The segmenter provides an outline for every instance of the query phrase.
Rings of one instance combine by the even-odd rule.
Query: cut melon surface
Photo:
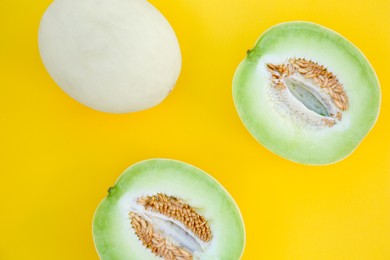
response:
[[[287,159],[300,163],[317,165],[335,163],[352,153],[374,125],[378,117],[381,97],[379,83],[373,68],[364,56],[353,44],[337,33],[319,25],[307,22],[288,22],[271,27],[259,38],[254,48],[248,51],[247,56],[237,69],[233,82],[233,97],[236,108],[243,123],[255,139],[271,151]]]
[[[93,222],[93,235],[96,248],[101,259],[120,260],[135,259],[239,259],[242,255],[245,243],[245,229],[239,209],[233,199],[219,183],[205,172],[188,164],[178,161],[163,159],[153,159],[138,163],[128,168],[120,177],[114,186],[109,189],[109,193],[96,210]],[[202,220],[198,227],[190,228],[183,222],[174,217],[174,213],[169,216],[168,212],[175,212],[171,203],[163,214],[151,206],[147,209],[144,204],[153,200],[157,201],[162,197],[161,204],[165,198],[168,202],[179,203],[176,212],[184,212],[184,215]],[[156,244],[161,244],[168,240],[164,246],[174,253],[178,252],[175,257],[170,257],[168,252],[152,252],[152,249],[161,248]],[[197,236],[193,230],[206,230],[209,229],[209,235]],[[155,241],[141,238],[144,233],[153,233],[152,237]],[[144,222],[146,232],[143,232],[142,223]],[[141,231],[137,232],[137,225],[139,225]],[[145,242],[146,246],[141,243]]]

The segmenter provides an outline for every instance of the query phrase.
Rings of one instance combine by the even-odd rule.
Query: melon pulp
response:
[[[239,259],[243,252],[245,241],[245,231],[243,222],[239,209],[230,195],[217,181],[204,172],[188,164],[176,161],[163,159],[153,159],[138,163],[128,168],[120,177],[96,210],[93,222],[93,235],[96,248],[101,259],[113,260],[142,259]]]
[[[360,51],[346,39],[337,33],[317,24],[306,22],[288,22],[271,27],[258,40],[254,48],[247,52],[247,56],[237,69],[233,82],[233,98],[238,113],[243,123],[255,139],[271,151],[285,158],[299,163],[320,165],[334,163],[343,159],[354,151],[376,122],[380,106],[380,89],[377,77],[371,65]]]
[[[40,55],[47,70],[56,83],[69,95],[81,103],[94,109],[101,111],[115,113],[124,113],[142,110],[152,107],[158,104],[168,95],[175,85],[181,69],[181,57],[180,48],[175,33],[163,15],[146,0],[55,0],[46,11],[41,20],[38,37]]]

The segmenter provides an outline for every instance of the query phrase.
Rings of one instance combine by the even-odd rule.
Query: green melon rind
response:
[[[118,179],[115,185],[109,190],[109,194],[100,204],[95,213],[93,221],[93,234],[95,246],[101,259],[106,260],[151,259],[160,259],[151,254],[149,250],[143,247],[131,228],[127,215],[121,207],[121,199],[126,198],[129,191],[134,190],[140,191],[144,190],[152,190],[163,185],[161,189],[154,192],[165,192],[171,189],[177,189],[177,196],[184,195],[184,197],[192,196],[196,197],[193,201],[196,206],[214,199],[212,205],[201,212],[207,218],[218,213],[219,220],[210,223],[213,232],[214,227],[216,243],[209,253],[203,256],[202,259],[240,259],[245,246],[245,230],[243,220],[238,207],[235,202],[225,189],[213,178],[202,170],[182,162],[165,159],[153,159],[140,162],[128,168]],[[147,184],[153,179],[156,186]]]
[[[273,26],[260,36],[254,48],[248,52],[247,56],[237,69],[233,81],[233,97],[236,108],[241,119],[245,126],[258,142],[274,153],[292,161],[300,163],[318,165],[334,163],[343,159],[353,152],[359,144],[372,128],[378,118],[381,96],[378,79],[371,65],[361,52],[353,44],[337,33],[319,25],[307,22],[289,22]],[[261,88],[269,87],[267,79],[261,76],[259,64],[266,56],[277,56],[278,52],[293,53],[297,48],[299,53],[308,53],[315,56],[316,51],[314,44],[325,50],[323,54],[318,50],[320,58],[332,64],[332,58],[326,57],[327,50],[330,55],[337,55],[338,60],[333,61],[332,68],[336,67],[338,71],[344,71],[344,79],[355,88],[348,88],[344,85],[352,103],[350,109],[345,114],[349,122],[337,127],[326,129],[324,134],[302,130],[296,125],[283,121],[273,112],[262,92]],[[345,77],[349,73],[357,73],[352,77]],[[312,142],[315,137],[318,142]]]

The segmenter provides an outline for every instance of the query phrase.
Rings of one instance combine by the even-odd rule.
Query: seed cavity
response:
[[[161,234],[157,232],[153,229],[153,225],[139,215],[132,212],[129,214],[131,219],[131,224],[137,235],[141,241],[144,246],[152,251],[155,255],[163,258],[169,260],[177,260],[175,259],[189,260],[193,259],[192,254],[182,247],[176,246],[170,241]]]
[[[315,112],[320,115],[328,117],[330,114],[329,108],[325,103],[321,96],[316,93],[309,85],[305,84],[305,82],[297,80],[291,77],[285,79],[285,84],[293,95],[303,104],[309,109]]]
[[[342,112],[348,110],[348,98],[343,86],[339,81],[335,75],[322,65],[312,61],[301,58],[290,58],[285,64],[276,64],[268,63],[267,68],[271,75],[271,80],[273,89],[278,91],[279,96],[274,99],[285,104],[279,107],[289,111],[285,113],[302,121],[307,124],[317,126],[326,126],[331,127],[342,120]]]
[[[161,193],[156,195],[139,197],[136,201],[137,205],[141,207],[143,212],[136,210],[130,211],[129,215],[132,226],[136,234],[144,246],[149,249],[157,256],[167,259],[193,259],[194,252],[202,250],[212,239],[212,233],[209,225],[207,221],[204,217],[197,213],[195,209],[188,204],[184,203],[181,199]]]

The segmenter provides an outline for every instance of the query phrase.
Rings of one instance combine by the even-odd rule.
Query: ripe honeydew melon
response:
[[[245,241],[245,231],[243,222],[239,209],[230,195],[217,181],[204,172],[190,165],[177,161],[161,159],[154,159],[137,163],[126,170],[117,181],[115,185],[109,189],[109,194],[101,203],[95,213],[93,224],[93,235],[96,248],[101,259],[110,260],[187,259],[224,259],[235,260],[240,258],[243,252]]]
[[[254,48],[248,51],[247,56],[237,69],[233,82],[233,95],[236,108],[241,119],[248,130],[260,143],[273,152],[287,159],[304,164],[329,164],[339,161],[352,153],[376,122],[379,112],[381,95],[378,80],[372,67],[365,57],[353,44],[337,33],[319,25],[307,22],[290,22],[277,25],[266,31],[258,40]]]
[[[39,30],[39,48],[42,60],[47,70],[56,83],[69,95],[81,103],[94,109],[106,112],[119,113],[134,112],[152,107],[160,103],[170,92],[174,86],[181,70],[181,57],[180,48],[175,33],[164,16],[146,0],[55,0],[47,10],[42,18]]]

